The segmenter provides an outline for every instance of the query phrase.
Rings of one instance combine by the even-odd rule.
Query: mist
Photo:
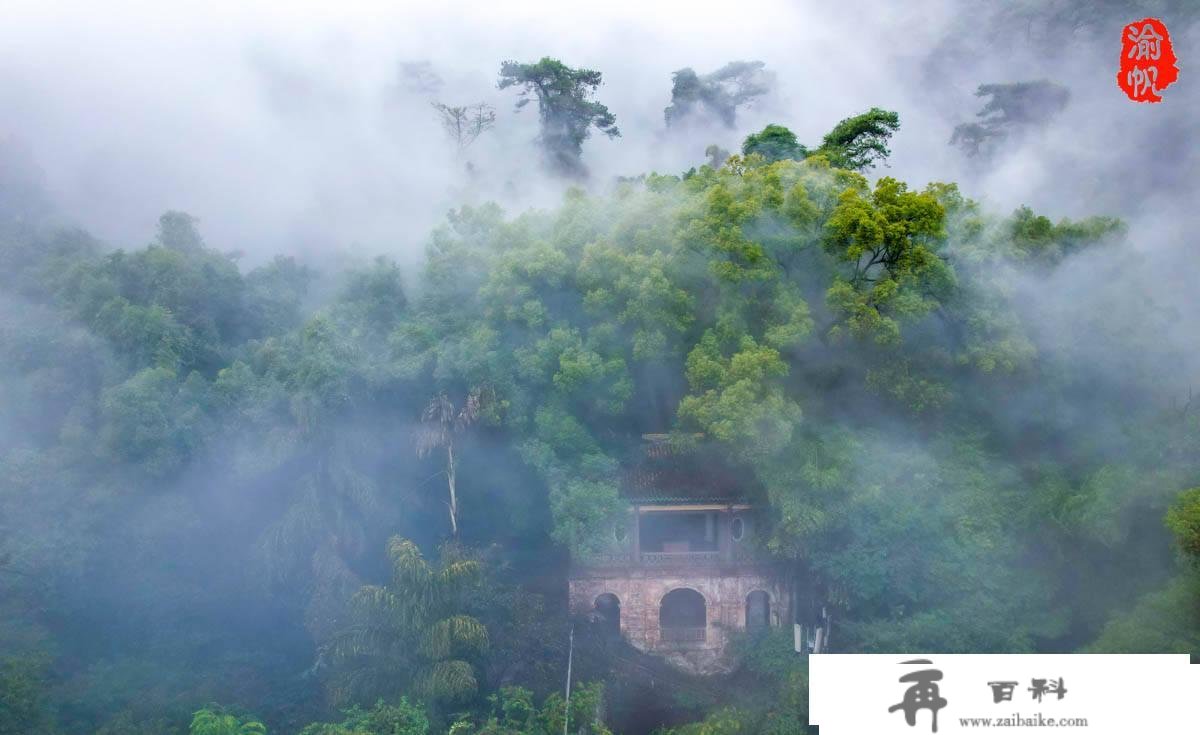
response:
[[[1189,69],[1200,48],[1198,12],[1182,0],[1138,3],[841,2],[521,4],[109,3],[106,7],[13,0],[0,27],[0,623],[0,695],[13,691],[12,732],[196,735],[205,716],[264,722],[271,733],[405,732],[540,735],[560,710],[566,647],[571,646],[586,732],[692,734],[689,723],[732,717],[744,733],[805,732],[807,663],[785,626],[730,636],[731,669],[699,677],[599,630],[596,610],[576,610],[567,587],[578,564],[610,549],[628,474],[651,440],[710,453],[741,473],[762,533],[754,548],[807,597],[790,622],[812,625],[813,610],[836,609],[835,644],[845,651],[1168,651],[1200,657],[1200,578],[1186,519],[1200,507],[1200,363],[1198,94]],[[549,168],[537,108],[497,85],[502,62],[547,58],[604,75],[593,97],[615,116],[619,138],[591,129],[576,177]],[[1133,104],[1115,84],[1122,25],[1151,14],[1167,22],[1182,71],[1160,104]],[[951,140],[984,106],[980,85],[1044,81],[1065,89],[1065,105],[1005,132],[976,156]],[[700,80],[736,61],[762,62],[764,86],[728,120],[700,113],[668,126],[673,73],[690,67]],[[830,165],[818,148],[837,123],[877,107],[900,115],[886,158],[860,171]],[[919,230],[935,209],[937,225],[904,240],[916,257],[865,266],[845,255],[860,234],[837,218],[850,194],[875,216]],[[710,144],[739,156],[748,134],[785,125],[813,159],[738,157],[730,167],[707,167]],[[490,105],[495,123],[458,151],[434,106]],[[426,634],[451,619],[462,638],[438,646]],[[895,202],[886,198],[888,177],[908,184]],[[901,298],[872,289],[891,277]]]
[[[649,170],[676,172],[701,162],[709,142],[736,150],[742,137],[770,121],[788,124],[802,140],[813,140],[838,120],[875,105],[900,111],[903,123],[887,173],[908,181],[954,180],[997,209],[1036,200],[1054,216],[1080,216],[1100,210],[1123,216],[1169,212],[1194,192],[1182,172],[1194,169],[1195,147],[1182,145],[1184,122],[1195,114],[1196,99],[1184,77],[1168,105],[1130,105],[1113,93],[1113,34],[1078,32],[1056,43],[1028,30],[989,40],[971,3],[850,4],[835,11],[814,4],[766,3],[732,16],[682,4],[613,3],[572,18],[534,2],[503,10],[456,2],[440,8],[363,8],[356,13],[323,11],[318,3],[252,10],[233,3],[175,5],[169,9],[119,2],[96,14],[65,4],[17,3],[9,9],[3,37],[0,89],[4,131],[28,147],[58,208],[110,243],[147,241],[156,214],[178,208],[198,216],[213,243],[260,258],[278,252],[387,252],[412,261],[431,226],[461,200],[499,198],[512,209],[555,202],[556,182],[536,178],[536,115],[512,110],[515,96],[495,89],[499,60],[555,56],[605,74],[599,98],[617,115],[622,138],[591,137],[585,148],[593,186]],[[946,144],[954,125],[975,115],[974,88],[989,81],[1052,78],[1072,90],[1072,103],[1047,131],[1034,136],[987,174],[969,178],[964,158]],[[662,111],[669,104],[670,72],[688,66],[705,73],[735,59],[760,59],[779,79],[777,92],[740,114],[736,128],[665,137]],[[469,153],[483,180],[469,185],[427,102],[435,98],[455,105],[482,100],[496,106],[499,122]],[[405,62],[427,62],[441,84],[433,94],[411,89],[401,74]],[[1181,27],[1175,42],[1185,49],[1195,44],[1195,30]]]

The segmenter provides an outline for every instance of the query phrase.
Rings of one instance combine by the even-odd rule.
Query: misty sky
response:
[[[598,98],[614,112],[624,137],[612,141],[596,135],[583,146],[591,187],[604,188],[618,175],[680,171],[702,162],[704,147],[713,141],[734,150],[745,135],[772,121],[786,125],[811,144],[841,118],[878,106],[899,111],[903,126],[893,143],[890,173],[919,186],[930,180],[954,180],[1000,213],[1026,202],[1054,218],[1099,213],[1174,222],[1161,237],[1177,238],[1192,228],[1177,226],[1196,198],[1196,147],[1188,143],[1198,102],[1187,67],[1198,33],[1177,29],[1175,43],[1185,71],[1162,105],[1136,105],[1124,98],[1114,83],[1120,28],[1098,38],[1082,34],[1048,45],[1035,31],[998,36],[980,14],[983,2],[695,3],[605,2],[569,8],[561,2],[384,4],[295,2],[262,5],[228,2],[92,3],[8,0],[0,33],[0,136],[28,150],[61,217],[87,228],[114,246],[138,246],[149,240],[159,213],[178,208],[196,215],[211,246],[246,252],[251,262],[278,252],[306,255],[387,253],[409,263],[420,253],[429,231],[452,205],[495,198],[512,210],[556,202],[563,184],[542,176],[535,149],[536,109],[513,113],[515,94],[494,88],[499,62],[552,56],[605,73]],[[981,172],[946,143],[955,124],[970,120],[981,103],[972,94],[979,83],[1051,78],[1071,87],[1071,104],[1055,122]],[[688,65],[704,74],[737,59],[761,59],[780,79],[777,93],[739,115],[738,127],[665,136],[662,112],[670,100],[670,72]],[[455,104],[487,100],[500,116],[494,132],[480,139],[467,156],[479,173],[469,181],[439,127],[429,99]],[[399,69],[413,61],[428,61],[443,83],[435,94],[407,88]]]

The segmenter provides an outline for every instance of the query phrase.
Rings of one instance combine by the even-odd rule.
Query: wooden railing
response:
[[[663,642],[705,642],[706,638],[706,627],[664,627],[660,628]]]

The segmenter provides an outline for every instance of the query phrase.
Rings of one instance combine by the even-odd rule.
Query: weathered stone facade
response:
[[[779,625],[789,621],[789,592],[780,581],[772,579],[767,570],[748,565],[724,566],[670,566],[650,568],[632,565],[624,568],[578,568],[570,580],[570,600],[573,611],[583,614],[593,610],[599,597],[607,593],[616,596],[620,607],[620,630],[623,637],[639,650],[661,656],[682,669],[701,675],[729,670],[733,663],[726,654],[729,633],[746,628],[748,599],[752,592],[761,591],[767,594],[769,602],[769,625]],[[706,626],[703,640],[665,640],[660,622],[660,612],[663,598],[675,589],[692,589],[704,596],[706,611]]]
[[[620,496],[628,503],[628,513],[614,524],[607,539],[593,539],[592,550],[586,557],[574,559],[569,585],[570,603],[576,615],[589,615],[608,626],[609,635],[617,633],[613,613],[619,610],[619,632],[630,644],[644,652],[662,657],[688,672],[707,674],[730,669],[734,663],[726,653],[732,632],[746,629],[748,621],[757,626],[792,624],[790,588],[772,566],[763,562],[756,552],[760,546],[749,496],[756,495],[752,472],[725,464],[717,447],[702,445],[677,447],[664,435],[645,435],[641,455],[630,462],[624,471]]]

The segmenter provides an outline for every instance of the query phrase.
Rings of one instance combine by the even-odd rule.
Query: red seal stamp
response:
[[[1161,101],[1160,91],[1178,79],[1178,69],[1167,27],[1157,18],[1145,18],[1123,26],[1120,62],[1117,77],[1118,85],[1132,101],[1156,103]]]

